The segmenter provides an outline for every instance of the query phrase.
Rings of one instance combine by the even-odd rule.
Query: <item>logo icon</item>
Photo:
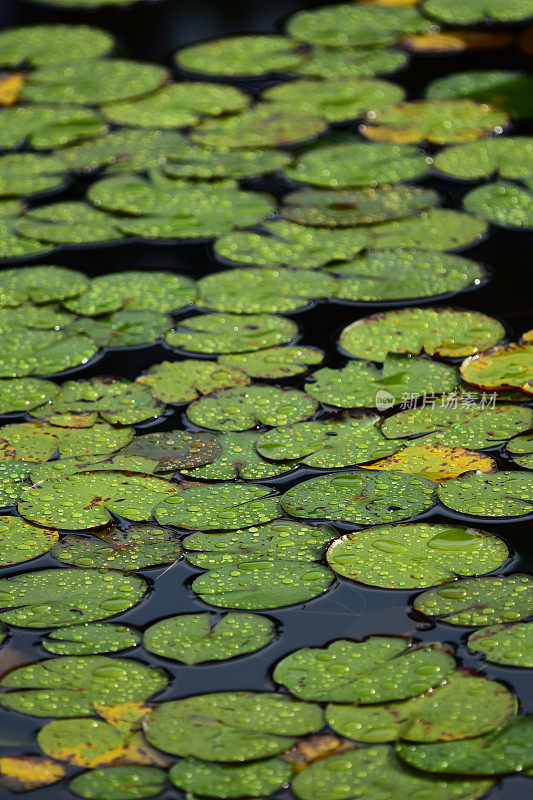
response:
[[[380,390],[376,393],[375,402],[376,407],[380,411],[384,411],[391,408],[395,405],[395,399],[393,395],[385,390]]]

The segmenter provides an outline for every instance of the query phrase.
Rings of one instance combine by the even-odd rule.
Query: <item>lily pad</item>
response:
[[[151,343],[164,336],[171,327],[172,321],[167,315],[148,310],[127,308],[117,312],[95,318],[80,318],[73,324],[72,329],[77,330],[88,336],[101,347],[122,347],[142,345]]]
[[[102,471],[78,473],[64,478],[60,477],[46,480],[26,491],[18,506],[21,515],[27,519],[43,525],[52,525],[62,528],[78,530],[97,527],[107,524],[112,518],[113,513],[134,521],[143,521],[151,518],[154,506],[163,500],[166,495],[176,492],[176,486],[162,478],[102,470]]]
[[[304,700],[356,703],[378,703],[410,698],[440,684],[450,676],[455,668],[455,659],[443,646],[412,647],[413,641],[407,638],[374,636],[359,642],[340,639],[323,648],[304,648],[293,652],[278,663],[273,674],[274,680],[288,688],[291,693]]]
[[[223,263],[268,267],[291,267],[299,270],[320,267],[332,261],[344,261],[354,257],[372,242],[372,236],[365,230],[345,230],[339,229],[327,230],[302,226],[285,220],[263,224],[259,232],[237,231],[222,237],[215,242],[214,253]]]
[[[42,642],[44,649],[54,654],[64,656],[92,655],[102,653],[116,652],[133,647],[139,644],[142,638],[141,634],[133,628],[116,623],[103,623],[95,622],[61,628],[57,628],[49,633]]]
[[[489,456],[460,447],[452,447],[440,444],[432,445],[419,445],[415,443],[394,454],[363,468],[388,471],[390,470],[419,475],[438,482],[456,477],[472,471],[483,473],[491,472],[497,469],[497,462]]]
[[[70,781],[69,786],[70,791],[79,796],[93,800],[136,800],[157,795],[164,789],[167,780],[165,772],[155,767],[139,765],[121,765],[104,768],[94,769],[76,776]]]
[[[27,479],[34,464],[27,462],[5,461],[7,462],[0,462],[0,505],[4,507],[15,505],[19,498],[28,487]]]
[[[288,166],[291,162],[291,157],[287,154],[279,151],[269,150],[229,150],[211,151],[198,145],[188,143],[186,152],[179,154],[175,152],[169,154],[169,160],[163,167],[165,175],[171,178],[196,179],[203,180],[218,178],[229,178],[234,179],[258,176],[277,172]]]
[[[54,399],[59,391],[59,387],[50,381],[31,378],[6,378],[0,380],[0,414],[30,411]]]
[[[530,575],[516,573],[502,577],[481,577],[462,579],[452,585],[428,590],[417,596],[414,602],[415,610],[432,617],[438,617],[440,621],[453,625],[478,627],[495,624],[513,622],[529,617],[533,612],[532,596],[533,580]]]
[[[381,371],[373,363],[358,361],[350,362],[342,369],[323,368],[313,373],[312,380],[304,388],[312,396],[323,403],[343,408],[368,407],[383,410],[391,408],[405,399],[410,401],[419,396],[453,391],[458,383],[458,371],[450,365],[434,362],[426,358],[387,354]]]
[[[364,188],[356,190],[328,191],[320,189],[301,189],[286,195],[283,199],[282,216],[298,224],[325,227],[346,227],[379,222],[411,216],[420,211],[428,209],[439,201],[439,196],[434,190],[398,184],[393,186],[385,186],[378,188]]]
[[[429,250],[459,250],[475,244],[488,232],[488,223],[480,218],[453,210],[436,208],[414,216],[373,225],[370,230],[376,237],[374,247],[383,249],[388,248],[417,248]]]
[[[472,0],[467,4],[459,5],[453,0],[427,0],[424,5],[424,11],[432,17],[440,21],[453,24],[473,24],[487,22],[497,22],[506,23],[519,22],[533,16],[533,0]]]
[[[116,429],[104,422],[98,422],[88,428],[65,428],[41,422],[26,422],[0,427],[0,459],[17,459],[21,461],[46,462],[58,451],[63,457],[111,453],[123,447],[133,439],[133,432],[131,428]]]
[[[473,180],[484,177],[488,177],[495,173],[502,178],[513,179],[528,179],[533,177],[533,137],[491,138],[447,148],[436,155],[435,166],[439,171],[456,178],[467,180]]]
[[[190,665],[213,661],[223,661],[253,652],[265,646],[275,638],[275,624],[263,615],[229,612],[219,619],[209,612],[199,614],[184,614],[164,619],[150,626],[145,632],[143,642],[146,650],[157,655]]]
[[[533,116],[533,78],[519,72],[503,70],[477,70],[473,71],[454,73],[432,81],[427,88],[426,95],[429,99],[470,98],[479,102],[491,104],[505,111],[514,119],[528,118]]]
[[[57,531],[46,529],[27,523],[19,517],[11,516],[0,516],[0,540],[2,548],[0,562],[2,567],[27,561],[48,552],[58,538]]]
[[[187,141],[181,133],[166,130],[124,129],[114,130],[102,129],[105,135],[65,148],[61,151],[61,156],[69,170],[82,171],[90,171],[99,167],[106,166],[114,171],[145,171],[157,167],[169,157],[171,153],[178,153],[186,149]]]
[[[446,28],[446,30],[436,31],[419,35],[408,35],[402,38],[402,45],[408,52],[426,54],[438,54],[442,53],[449,54],[475,51],[496,50],[504,50],[515,43],[513,33],[502,28],[492,29],[473,30],[469,28]]]
[[[96,316],[125,308],[137,310],[148,310],[164,312],[177,311],[193,303],[196,296],[195,282],[186,276],[162,271],[127,271],[97,276],[93,279],[87,292],[80,297],[64,301],[64,305],[70,310],[78,314]]]
[[[364,470],[366,471],[333,473],[305,481],[289,489],[281,498],[281,503],[284,510],[293,516],[314,519],[328,519],[364,525],[399,521],[420,514],[433,506],[435,484],[426,478],[399,473]]]
[[[56,65],[41,67],[30,74],[23,88],[21,95],[22,99],[37,103],[80,105],[93,105],[112,102],[146,94],[162,86],[168,76],[166,70],[160,66],[127,60],[114,59],[110,60],[81,61],[69,62],[68,66]]]
[[[147,590],[147,584],[140,578],[113,571],[104,574],[97,570],[63,569],[46,569],[35,572],[24,573],[0,580],[0,601],[2,608],[0,619],[8,624],[28,628],[59,627],[101,620],[130,608],[140,601]]]
[[[175,431],[150,433],[137,437],[121,451],[121,455],[132,457],[138,457],[152,462],[151,472],[162,473],[187,468],[200,467],[213,461],[221,455],[222,448],[215,434],[175,430]]]
[[[36,25],[13,28],[2,31],[0,38],[0,62],[3,66],[16,67],[20,65],[45,66],[83,60],[97,59],[108,54],[114,45],[114,39],[110,34],[103,30],[85,25],[75,25],[55,24],[53,25]]]
[[[169,774],[171,782],[179,788],[188,792],[197,792],[205,797],[232,798],[244,796],[268,795],[287,784],[292,774],[292,766],[280,758],[270,758],[254,764],[236,765],[211,764],[192,758],[187,758],[174,765]]]
[[[86,292],[89,287],[89,280],[79,271],[60,266],[44,265],[5,269],[0,274],[0,307],[17,307],[29,302],[40,305],[56,301],[63,301],[80,295]]]
[[[252,377],[274,379],[298,375],[307,371],[309,366],[321,363],[323,359],[323,355],[319,350],[306,347],[275,347],[268,350],[234,355],[219,356],[217,360],[221,368],[230,370],[233,376],[238,375],[241,371]]]
[[[17,229],[22,211],[22,207],[16,200],[0,200],[0,259],[15,259],[31,257],[37,254],[43,255],[48,252],[53,248],[36,240],[19,235]]]
[[[501,730],[482,736],[461,741],[414,745],[402,744],[397,749],[398,754],[402,760],[410,766],[428,772],[435,772],[447,774],[488,775],[498,775],[514,772],[522,772],[533,766],[529,745],[533,726],[533,716],[518,716]]]
[[[164,361],[149,368],[145,374],[136,379],[136,382],[148,387],[153,395],[164,403],[179,404],[193,400],[204,394],[208,394],[218,389],[250,383],[250,376],[237,365],[239,359],[243,361],[251,359],[252,353],[241,356],[227,356],[231,361],[228,365],[204,360],[187,359],[183,361],[173,362]],[[272,348],[278,358],[277,351],[294,351],[298,348]],[[262,364],[261,358],[258,365]]]
[[[361,132],[367,137],[376,141],[403,144],[427,141],[432,144],[446,144],[473,140],[490,133],[501,133],[508,123],[508,117],[506,113],[494,107],[468,99],[449,100],[423,100],[401,103],[373,113],[361,127]]]
[[[357,320],[342,331],[339,339],[341,347],[352,357],[383,361],[389,352],[419,354],[424,352],[430,355],[453,357],[463,357],[486,349],[505,336],[505,329],[499,321],[479,312],[448,308],[407,308],[377,314]]]
[[[256,107],[237,116],[233,116],[218,120],[203,120],[191,134],[192,142],[211,148],[225,148],[230,150],[246,148],[260,149],[295,144],[313,139],[326,130],[328,123],[324,117],[318,114],[304,113],[278,107],[271,107],[265,104]]]
[[[512,624],[508,623],[486,627],[471,634],[468,638],[467,644],[470,651],[475,654],[482,653],[487,661],[505,666],[512,666],[526,668],[533,668],[533,622],[524,622]]]
[[[232,480],[240,477],[245,480],[261,480],[275,477],[293,469],[295,465],[291,462],[285,461],[272,462],[262,458],[255,448],[258,438],[257,433],[241,431],[237,433],[231,432],[216,434],[216,440],[221,448],[221,454],[214,460],[205,466],[193,468],[181,469],[181,473],[194,479],[209,480]]]
[[[123,236],[117,227],[116,221],[112,216],[93,209],[83,201],[65,201],[29,209],[16,225],[16,232],[27,238],[55,244],[67,244],[76,245],[97,242],[105,242],[119,239]]]
[[[166,752],[183,757],[190,756],[204,760],[228,762],[249,761],[278,754],[294,744],[297,737],[319,730],[324,724],[322,711],[317,705],[296,701],[280,694],[236,691],[212,693],[161,703],[148,715],[145,725],[147,739],[153,745]]]
[[[0,159],[0,197],[24,197],[45,192],[56,191],[64,186],[67,181],[64,164],[59,156],[36,153],[15,153],[3,155]]]
[[[65,767],[50,759],[37,756],[2,756],[0,760],[0,785],[3,790],[10,792],[28,791],[46,787],[59,781],[65,776]]]
[[[299,47],[289,39],[279,35],[268,35],[254,34],[252,35],[228,36],[223,38],[200,42],[180,49],[174,56],[176,62],[179,67],[195,72],[233,77],[238,76],[257,76],[288,71],[298,66],[304,57]]]
[[[32,329],[53,330],[67,329],[74,318],[68,311],[62,311],[52,305],[36,305],[27,303],[15,308],[6,308],[0,309],[0,330],[3,334],[15,332],[25,329]]]
[[[346,535],[332,543],[327,554],[328,563],[335,572],[343,577],[369,585],[390,589],[405,589],[422,588],[456,580],[457,575],[473,575],[497,570],[509,558],[509,551],[503,541],[489,533],[470,528],[440,524],[422,523],[379,526]]]
[[[357,76],[365,78],[372,77],[377,74],[386,74],[393,73],[405,67],[408,62],[408,55],[396,49],[377,48],[359,49],[355,47],[348,49],[333,49],[325,47],[314,47],[305,60],[292,71],[300,75],[326,79]]]
[[[461,365],[461,374],[465,381],[485,389],[497,390],[512,387],[519,387],[527,392],[531,392],[531,382],[533,378],[533,345],[527,342],[522,343],[511,343],[505,346],[493,348],[489,352],[474,356],[464,360]]]
[[[528,228],[533,227],[533,193],[526,189],[506,181],[500,181],[477,187],[471,191],[463,198],[463,205],[466,210],[483,218],[495,225],[513,228]]]
[[[387,184],[420,177],[428,171],[430,162],[426,154],[415,146],[365,142],[357,141],[329,144],[319,143],[306,151],[299,157],[295,165],[286,169],[284,174],[290,179],[329,189],[344,189]],[[343,58],[346,51],[339,51]]]
[[[194,423],[214,430],[234,431],[245,430],[260,424],[274,426],[289,424],[313,416],[319,405],[302,391],[294,389],[281,389],[271,386],[254,385],[246,388],[237,387],[219,390],[195,401],[188,406],[187,416]]]
[[[510,471],[493,473],[488,475],[478,474],[466,475],[443,483],[439,486],[438,495],[440,500],[446,507],[469,516],[498,518],[503,517],[514,517],[531,514],[533,510],[533,502],[531,498],[531,494],[533,487],[533,475],[523,471]]]
[[[173,531],[154,526],[136,525],[123,530],[115,528],[97,534],[92,538],[80,535],[65,535],[52,549],[52,555],[61,562],[84,568],[89,567],[104,569],[136,570],[178,561],[182,552],[178,535]]]
[[[168,344],[188,352],[208,354],[227,353],[244,353],[262,350],[289,342],[298,334],[298,327],[293,321],[282,317],[268,314],[253,314],[247,315],[210,313],[181,320],[165,338]]]
[[[105,121],[95,110],[76,107],[56,107],[37,104],[0,109],[0,147],[10,149],[26,142],[35,149],[46,149],[61,147],[98,136],[105,132]]]
[[[270,521],[279,515],[279,500],[268,487],[235,483],[222,483],[215,485],[208,485],[192,482],[178,484],[174,484],[171,489],[173,493],[172,502],[168,501],[162,502],[154,508],[154,516],[159,524],[168,524],[187,529],[221,530],[229,530]]]
[[[6,708],[35,716],[78,717],[92,715],[97,705],[109,705],[118,703],[143,701],[166,687],[168,679],[163,670],[152,668],[134,659],[114,658],[98,655],[54,658],[14,669],[1,680],[1,687],[15,689],[1,696],[1,704]]]

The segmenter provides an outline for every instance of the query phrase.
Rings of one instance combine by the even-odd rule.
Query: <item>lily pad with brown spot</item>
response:
[[[72,326],[72,330],[79,331],[96,341],[100,347],[126,347],[149,344],[164,336],[171,329],[172,320],[168,315],[140,309],[126,309],[110,314],[106,314],[99,317],[79,317]]]
[[[187,352],[207,354],[244,353],[263,350],[289,342],[298,334],[298,326],[291,320],[269,314],[251,314],[247,315],[212,313],[181,320],[165,338],[169,345]]]
[[[13,516],[0,516],[0,539],[1,547],[0,566],[7,566],[24,562],[37,557],[49,551],[58,538],[57,531],[44,528],[26,522],[19,517]]]
[[[0,788],[8,792],[21,792],[42,788],[53,784],[61,780],[65,774],[65,768],[54,760],[38,756],[0,756]]]
[[[499,625],[489,626],[470,634],[467,643],[470,652],[475,654],[482,653],[486,661],[504,666],[512,666],[524,668],[533,668],[533,622],[519,622],[517,623],[504,623]]]
[[[533,344],[525,343],[511,343],[505,346],[496,347],[487,352],[465,359],[461,365],[461,373],[464,380],[483,389],[498,390],[513,387],[518,387],[530,393],[533,379]]]
[[[454,478],[469,472],[474,471],[483,473],[492,472],[497,469],[497,462],[491,457],[460,447],[452,447],[441,444],[412,444],[396,453],[362,468],[377,470],[390,470],[421,475],[437,482]]]
[[[3,426],[0,430],[0,459],[39,462],[46,462],[58,451],[64,457],[112,453],[127,445],[133,438],[133,432],[131,428],[116,429],[105,422],[97,422],[89,428],[66,428],[39,422],[27,422]]]
[[[219,120],[204,120],[194,130],[191,135],[192,142],[212,149],[225,148],[230,150],[251,148],[258,149],[298,144],[315,138],[327,129],[328,123],[324,117],[318,114],[304,113],[276,107],[271,107],[265,104],[238,115]]]
[[[136,437],[121,451],[120,455],[130,457],[138,457],[153,462],[153,472],[158,473],[201,467],[218,459],[222,452],[222,448],[216,436],[206,432],[194,432],[175,430],[176,431],[150,433]]]

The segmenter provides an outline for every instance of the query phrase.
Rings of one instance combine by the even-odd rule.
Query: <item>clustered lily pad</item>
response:
[[[504,179],[521,179],[528,180],[533,177],[533,137],[491,138],[447,148],[438,153],[434,162],[437,169],[447,175],[464,180],[473,180],[495,174]]]
[[[463,205],[466,210],[486,220],[495,225],[513,228],[533,228],[533,195],[530,190],[507,181],[500,181],[480,186],[471,190],[464,198]]]
[[[298,334],[298,326],[291,320],[268,314],[251,314],[247,315],[211,313],[180,320],[173,330],[165,338],[169,345],[187,352],[207,354],[230,353],[245,353],[249,351],[259,351],[290,342]]]
[[[426,96],[431,99],[469,98],[498,107],[509,113],[513,119],[530,118],[533,114],[533,103],[531,99],[533,88],[533,78],[519,72],[503,70],[476,70],[472,71],[455,73],[435,80],[430,83],[426,91]]]
[[[43,646],[47,651],[56,655],[67,656],[96,655],[95,654],[115,652],[131,648],[139,644],[142,638],[140,633],[131,627],[117,623],[109,623],[93,622],[59,628],[51,631],[43,641]]]

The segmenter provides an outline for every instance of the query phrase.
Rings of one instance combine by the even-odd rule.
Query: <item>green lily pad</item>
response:
[[[533,377],[533,345],[527,342],[523,343],[511,343],[505,346],[493,348],[488,352],[465,359],[461,365],[461,373],[464,380],[484,389],[499,389],[511,387],[519,387],[530,393]]]
[[[475,244],[488,232],[488,225],[486,221],[471,215],[459,212],[452,209],[444,209],[436,208],[414,216],[386,222],[371,226],[370,230],[376,237],[374,247],[383,249],[388,248],[417,248],[429,250],[458,250]]]
[[[361,50],[357,48],[337,50],[324,47],[314,47],[307,56],[306,60],[291,71],[300,75],[326,79],[357,76],[365,78],[380,74],[394,73],[406,66],[409,60],[407,54],[395,49],[370,48]]]
[[[281,660],[274,670],[273,677],[276,682],[283,685],[297,697],[306,700],[357,703],[378,703],[409,698],[440,684],[450,676],[455,668],[455,659],[443,646],[412,647],[413,641],[407,638],[374,636],[359,642],[340,639],[323,648],[305,648],[295,651]]]
[[[170,178],[197,179],[204,180],[216,178],[229,178],[234,179],[258,176],[277,172],[288,166],[291,162],[291,158],[288,154],[271,150],[251,150],[211,151],[198,145],[188,144],[186,152],[179,154],[175,152],[169,154],[169,161],[163,165],[164,174]]]
[[[59,387],[50,381],[31,378],[6,378],[0,380],[0,414],[29,411],[53,400],[59,392]]]
[[[164,336],[171,327],[172,321],[166,314],[140,309],[126,309],[114,313],[95,318],[80,318],[73,324],[72,329],[77,330],[88,336],[101,347],[120,347],[133,346],[151,343]]]
[[[331,144],[318,143],[300,156],[294,166],[286,169],[284,174],[290,179],[329,189],[345,189],[388,184],[416,178],[426,173],[431,162],[423,151],[412,145],[395,145],[357,141]],[[340,51],[343,58],[345,51]]]
[[[136,646],[141,642],[142,637],[140,633],[131,627],[115,623],[103,623],[95,622],[61,628],[57,628],[49,633],[42,642],[44,649],[57,655],[66,656],[91,655],[103,653],[116,652]]]
[[[68,170],[89,171],[104,165],[116,171],[145,171],[157,167],[173,153],[183,151],[186,147],[186,140],[181,133],[166,130],[122,129],[108,131],[104,129],[100,137],[65,148],[60,153]]]
[[[124,448],[115,453],[105,456],[83,456],[58,459],[34,465],[31,470],[30,479],[33,484],[60,477],[64,478],[82,472],[107,471],[111,470],[131,473],[152,474],[157,471],[159,461],[141,456],[130,455]]]
[[[240,112],[248,106],[250,98],[245,94],[234,87],[200,82],[185,82],[168,85],[151,94],[136,100],[129,100],[104,106],[101,113],[111,122],[136,128],[154,128],[158,129],[177,128],[196,124],[201,115],[214,116]]]
[[[121,765],[104,768],[94,769],[75,776],[69,783],[69,790],[79,796],[93,800],[136,800],[157,795],[164,789],[167,780],[165,772],[155,767],[139,765]]]
[[[321,363],[324,356],[319,350],[306,347],[275,347],[262,351],[231,355],[219,356],[217,360],[221,368],[230,370],[233,376],[238,375],[241,371],[252,377],[259,378],[280,378],[298,375],[307,371],[309,366]]]
[[[493,785],[493,781],[476,779],[462,780],[430,776],[424,773],[408,769],[396,758],[393,749],[385,745],[354,749],[316,762],[299,774],[292,783],[293,793],[301,800],[347,800],[356,796],[356,792],[364,791],[366,800],[379,800],[387,796],[421,797],[426,796],[436,800],[475,800],[482,797]],[[342,774],[342,782],[338,777]]]
[[[54,249],[50,246],[42,243],[36,240],[19,235],[17,229],[22,211],[22,206],[18,205],[17,201],[9,200],[0,200],[0,236],[0,259],[14,259],[25,258],[38,254],[42,255]]]
[[[365,742],[385,742],[399,739],[415,742],[429,742],[465,739],[489,733],[501,727],[516,713],[518,704],[515,695],[502,684],[470,673],[455,671],[445,683],[435,688],[427,694],[398,702],[375,706],[365,706],[329,704],[326,714],[328,723],[335,732],[352,739]]]
[[[310,417],[318,409],[318,404],[302,391],[294,389],[281,389],[271,386],[254,385],[250,387],[237,387],[219,390],[195,401],[189,405],[186,413],[189,419],[195,424],[215,430],[234,431],[245,430],[259,424],[274,426],[289,424]]]
[[[454,73],[432,81],[426,89],[426,95],[429,99],[470,98],[479,102],[491,104],[505,111],[514,119],[528,118],[533,116],[533,78],[519,72],[503,70],[477,70],[473,71]]]
[[[102,471],[78,473],[64,478],[60,477],[46,480],[26,491],[18,506],[20,514],[30,521],[34,521],[40,524],[69,529],[81,529],[98,527],[109,522],[113,513],[134,521],[143,521],[151,518],[153,507],[164,499],[165,495],[176,492],[176,486],[162,478],[102,470]]]
[[[507,450],[514,458],[515,463],[526,468],[531,468],[531,464],[533,453],[533,434],[529,433],[510,440],[507,444]]]
[[[293,321],[282,317],[268,314],[245,315],[212,313],[181,320],[165,338],[168,344],[188,352],[208,354],[225,353],[244,353],[262,350],[289,342],[298,334],[298,327]]]
[[[458,371],[450,365],[434,362],[426,358],[387,354],[381,371],[373,363],[358,361],[350,362],[342,369],[324,368],[316,371],[312,377],[313,382],[306,383],[305,390],[312,396],[323,403],[343,408],[368,407],[383,410],[391,408],[405,399],[411,401],[418,396],[453,391],[458,385]]]
[[[320,115],[265,105],[256,106],[256,107],[237,116],[233,116],[218,120],[204,120],[192,131],[191,138],[193,142],[213,149],[224,148],[231,150],[245,148],[254,148],[259,149],[294,144],[312,139],[325,131],[328,124],[326,119]]]
[[[0,539],[2,550],[0,560],[0,566],[7,566],[24,562],[37,557],[49,551],[58,538],[58,533],[53,530],[45,529],[26,522],[19,517],[11,516],[0,516]]]
[[[238,366],[233,367],[233,361],[228,364],[201,360],[188,359],[178,362],[171,362],[165,361],[149,368],[145,374],[136,379],[137,383],[147,386],[153,395],[164,403],[179,404],[193,400],[204,394],[208,394],[218,389],[250,383],[250,377]],[[248,354],[241,356],[227,356],[228,359],[245,359],[250,358],[252,354]],[[272,348],[276,350],[295,350],[298,348]]]
[[[78,61],[64,65],[56,65],[41,67],[31,73],[24,85],[21,94],[22,99],[37,103],[92,105],[112,102],[146,94],[163,85],[167,77],[167,72],[163,67],[152,64],[140,63],[128,60],[112,59],[112,60]]]
[[[163,670],[152,668],[134,659],[114,658],[98,655],[55,658],[21,667],[12,671],[2,679],[0,686],[16,690],[2,695],[0,702],[4,707],[34,716],[79,717],[93,714],[96,705],[109,705],[118,703],[143,701],[166,686],[169,680]]]
[[[276,791],[289,781],[292,775],[292,765],[279,758],[270,758],[254,764],[236,765],[211,764],[192,758],[187,758],[174,765],[169,774],[171,782],[179,788],[188,792],[197,792],[203,796],[221,798],[234,798],[244,796],[268,795]]]
[[[257,452],[266,458],[274,460],[294,460],[308,466],[324,469],[334,469],[374,460],[396,451],[397,446],[386,441],[376,425],[380,417],[373,414],[345,414],[340,417],[332,419],[320,419],[279,427],[260,435],[257,444]]]
[[[46,149],[61,147],[98,136],[105,132],[105,123],[102,117],[94,110],[76,107],[57,107],[34,104],[0,109],[0,146],[5,149],[11,149],[26,141],[34,149]]]
[[[424,11],[432,17],[440,21],[453,24],[472,24],[495,21],[505,23],[519,22],[533,16],[533,0],[470,0],[468,4],[459,5],[453,0],[427,0],[424,5]]]
[[[135,570],[170,563],[179,560],[182,552],[178,535],[173,531],[154,526],[142,525],[133,525],[124,530],[115,528],[96,534],[94,538],[81,535],[66,535],[52,549],[52,555],[61,562],[81,567],[91,567],[103,569],[112,569]]]
[[[351,262],[332,265],[326,269],[340,278],[335,294],[335,298],[357,302],[377,302],[439,296],[459,292],[467,288],[479,285],[485,277],[485,272],[482,266],[470,260],[457,256],[435,251],[415,249],[398,248],[387,250],[378,250],[363,255]]]
[[[533,579],[528,575],[516,573],[502,577],[480,577],[463,579],[450,586],[428,590],[417,596],[414,602],[414,609],[429,616],[437,617],[442,621],[453,625],[479,627],[493,624],[513,622],[529,617],[533,612],[532,595]]]
[[[398,184],[376,188],[365,188],[354,190],[340,190],[327,191],[320,189],[303,189],[290,193],[283,198],[282,216],[301,225],[336,227],[346,227],[379,222],[411,216],[418,212],[428,209],[439,201],[438,194],[434,190]]]
[[[518,716],[501,730],[487,735],[461,741],[414,745],[402,744],[396,749],[400,758],[410,766],[428,772],[437,772],[446,774],[489,775],[498,775],[514,772],[523,772],[533,766],[530,744],[533,725],[533,716]]]
[[[436,155],[434,163],[438,170],[453,177],[468,180],[491,176],[494,172],[502,178],[515,179],[530,179],[533,175],[533,137],[517,137],[511,138],[507,137],[497,138],[491,138],[447,148]]]
[[[330,567],[341,576],[362,583],[389,589],[403,589],[422,588],[456,580],[457,575],[472,575],[494,571],[502,566],[509,557],[509,551],[503,541],[489,533],[471,528],[440,524],[416,523],[391,526],[378,526],[352,534],[347,534],[333,542],[328,551],[327,558]]]
[[[500,322],[479,312],[448,308],[429,308],[408,308],[380,313],[358,320],[345,328],[341,333],[339,341],[342,348],[352,357],[383,361],[389,352],[419,354],[424,352],[431,355],[454,357],[463,357],[486,349],[505,336],[505,329]]]
[[[278,608],[308,601],[320,595],[328,589],[334,580],[334,575],[330,570],[320,564],[296,561],[287,561],[263,557],[248,561],[240,561],[234,565],[221,567],[208,571],[195,579],[191,588],[205,602],[212,606],[248,610],[260,610]]]
[[[196,295],[195,282],[186,276],[168,272],[127,270],[123,272],[113,273],[98,276],[93,279],[87,292],[80,297],[64,301],[64,305],[70,310],[78,314],[96,316],[123,308],[148,310],[164,312],[177,311],[194,302]]]
[[[285,561],[316,561],[321,559],[328,543],[335,537],[335,530],[328,526],[309,526],[296,521],[280,520],[242,530],[238,530],[230,533],[196,533],[186,537],[183,544],[188,562],[205,570],[228,565],[239,565],[247,561],[253,562],[262,559],[267,559]]]
[[[372,111],[398,103],[404,99],[406,93],[401,86],[382,80],[346,77],[335,77],[318,80],[302,79],[281,83],[265,90],[260,99],[280,110],[299,111],[304,114],[319,115],[332,122],[338,122],[361,117]]]
[[[533,488],[533,475],[522,471],[511,471],[488,474],[475,474],[465,475],[443,483],[439,486],[438,495],[441,502],[448,508],[467,515],[497,518],[502,517],[514,517],[531,514],[533,510],[533,502],[531,498],[531,492]]]
[[[27,462],[23,462],[7,461],[5,462],[0,462],[0,505],[5,507],[14,505],[23,493],[28,487],[27,479],[34,464]]]
[[[432,481],[421,477],[394,472],[367,471],[361,472],[344,472],[325,475],[305,481],[289,489],[281,498],[282,508],[293,516],[314,519],[328,519],[364,525],[400,521],[426,511],[433,506],[435,485]]]
[[[184,483],[172,486],[172,502],[162,502],[154,508],[154,516],[159,524],[168,524],[187,529],[230,530],[245,526],[254,525],[270,521],[279,515],[279,500],[268,487],[233,483],[222,483],[215,485],[209,485],[193,482]]]
[[[111,453],[123,447],[133,439],[133,432],[131,428],[116,429],[104,422],[97,422],[89,428],[65,428],[41,422],[26,422],[16,424],[6,425],[0,428],[0,459],[16,459],[23,461],[46,462],[58,451],[63,457]]]
[[[372,242],[372,236],[365,230],[346,230],[338,229],[328,230],[306,227],[284,220],[271,223],[265,223],[259,232],[237,231],[222,237],[216,241],[214,249],[216,256],[226,263],[276,268],[280,266],[304,269],[320,267],[332,261],[344,261],[354,257]]]
[[[175,431],[149,433],[137,437],[121,451],[121,455],[144,458],[153,462],[153,472],[160,473],[189,468],[201,467],[213,461],[221,455],[222,448],[215,434],[205,432]]]
[[[485,408],[475,402],[471,402],[467,395],[458,395],[453,401],[452,406],[438,405],[407,409],[382,421],[381,430],[389,438],[417,437],[414,444],[445,444],[451,446],[479,449],[496,447],[521,431],[528,430],[533,424],[532,410],[522,406],[505,404]]]
[[[187,475],[196,480],[232,480],[240,477],[245,480],[261,480],[276,477],[294,468],[294,464],[287,461],[280,461],[276,463],[263,459],[256,449],[257,432],[228,432],[215,434],[222,453],[214,460],[205,466],[193,468],[181,469],[182,474]]]
[[[60,156],[36,153],[14,153],[0,156],[0,196],[7,197],[27,196],[60,189],[66,184],[67,178],[64,165]]]
[[[303,59],[303,54],[298,46],[289,39],[279,35],[268,35],[254,34],[250,35],[231,36],[198,43],[180,49],[174,56],[177,66],[196,72],[234,77],[239,76],[256,76],[293,70]]]
[[[468,638],[467,644],[470,651],[475,654],[482,653],[487,661],[505,666],[512,666],[526,668],[533,668],[533,622],[524,622],[512,624],[508,623],[486,627],[471,634]]]
[[[40,305],[57,301],[64,301],[85,293],[89,287],[89,279],[79,271],[59,266],[45,265],[6,269],[0,272],[0,307],[16,307],[31,302]]]
[[[148,652],[190,665],[212,661],[222,661],[253,652],[265,646],[275,638],[275,624],[269,619],[261,615],[230,612],[219,619],[209,612],[198,614],[184,614],[164,619],[152,625],[145,631],[143,643]]]
[[[146,735],[149,743],[166,752],[183,757],[190,756],[212,761],[235,762],[249,761],[278,754],[294,744],[297,737],[319,730],[324,724],[322,710],[314,704],[303,703],[279,694],[237,691],[212,693],[161,703],[146,718]]]
[[[0,619],[8,624],[28,628],[59,627],[101,620],[130,608],[140,601],[148,588],[144,580],[115,571],[104,573],[97,570],[63,569],[46,569],[35,572],[28,572],[0,580],[0,601],[2,608]]]
[[[463,199],[464,208],[468,211],[481,217],[495,225],[512,228],[533,227],[533,193],[527,189],[505,181],[500,181],[477,187],[469,192]]]
[[[6,308],[0,309],[0,330],[3,334],[16,332],[26,328],[33,329],[52,330],[67,329],[74,318],[70,312],[60,310],[52,305],[35,305],[27,303],[15,308]]]
[[[97,59],[107,54],[114,47],[114,39],[110,34],[103,30],[85,25],[75,25],[56,24],[52,25],[35,25],[6,29],[0,35],[0,63],[4,66],[16,67],[20,65],[47,66],[81,60]]]
[[[374,112],[361,127],[361,132],[370,139],[376,141],[403,144],[425,141],[438,145],[468,141],[492,133],[501,133],[508,123],[508,117],[506,113],[494,107],[468,99],[451,99],[449,100],[421,100],[402,103]]]
[[[330,48],[365,47],[387,46],[399,40],[403,35],[428,32],[434,29],[432,23],[421,17],[416,9],[407,7],[389,8],[376,8],[372,5],[354,5],[346,3],[316,9],[300,11],[290,17],[286,29],[289,35],[299,41]]]
[[[112,216],[95,210],[82,201],[66,201],[29,209],[16,225],[16,231],[24,237],[57,244],[70,244],[75,245],[96,242],[105,242],[122,238],[116,224],[116,220]]]

